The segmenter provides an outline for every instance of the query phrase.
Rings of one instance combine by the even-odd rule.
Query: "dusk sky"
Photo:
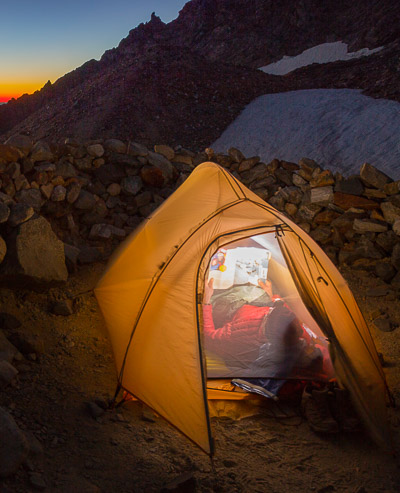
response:
[[[176,18],[187,0],[69,0],[68,2],[55,0],[6,0],[2,3],[0,37],[0,102],[8,101],[12,97],[16,98],[25,93],[30,94],[39,89],[49,80],[53,83],[60,77],[91,59],[99,59],[106,50],[117,46],[122,39],[128,35],[129,31],[142,22],[148,22],[153,11],[166,23]]]

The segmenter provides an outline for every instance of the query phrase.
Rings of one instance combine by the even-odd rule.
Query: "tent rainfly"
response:
[[[386,449],[391,445],[386,413],[386,401],[389,396],[384,374],[370,332],[349,288],[335,266],[322,250],[301,228],[261,199],[220,166],[210,162],[199,165],[188,178],[118,249],[94,291],[107,325],[115,359],[119,385],[166,419],[210,455],[213,450],[207,395],[207,366],[202,327],[202,301],[211,259],[222,248],[244,239],[266,236],[273,239],[290,282],[291,290],[296,292],[302,321],[307,319],[307,325],[317,327],[329,343],[329,349],[337,381],[348,389],[355,407],[374,440]]]

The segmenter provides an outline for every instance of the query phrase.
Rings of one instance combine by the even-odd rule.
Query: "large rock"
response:
[[[150,151],[147,157],[149,164],[155,166],[161,170],[166,181],[170,181],[173,177],[173,166],[168,159],[166,159],[163,155]]]
[[[138,143],[129,142],[128,146],[127,151],[128,154],[136,157],[145,157],[147,156],[149,152],[147,148],[145,146]]]
[[[30,154],[31,159],[33,162],[42,161],[52,161],[54,157],[54,156],[49,146],[46,142],[42,141],[37,141],[39,142],[36,142],[31,151],[31,156]]]
[[[26,203],[18,203],[11,206],[11,211],[8,220],[8,224],[13,227],[17,226],[30,219],[34,214],[34,209]]]
[[[95,207],[96,203],[96,199],[94,195],[87,191],[82,189],[79,194],[78,198],[74,201],[74,207],[80,210],[91,210]]]
[[[164,176],[161,170],[155,166],[146,165],[140,170],[140,175],[145,185],[160,188],[164,186],[165,180]]]
[[[56,166],[55,173],[56,176],[60,176],[64,178],[70,178],[75,177],[77,173],[75,167],[69,161],[65,160],[60,160],[57,164]]]
[[[87,151],[89,155],[95,158],[99,158],[103,156],[105,151],[104,150],[103,146],[100,144],[92,144],[87,147]]]
[[[124,154],[127,150],[127,145],[123,142],[119,140],[115,139],[107,139],[104,144],[107,150],[112,152]]]
[[[379,204],[376,202],[363,197],[360,197],[355,195],[342,193],[340,192],[334,192],[334,204],[344,210],[347,210],[351,208],[357,208],[366,210],[370,210],[374,209],[379,208]]]
[[[388,227],[386,223],[381,222],[368,219],[354,219],[353,228],[357,233],[363,234],[368,232],[381,233],[387,231]]]
[[[395,206],[390,202],[383,202],[379,205],[383,213],[383,215],[385,219],[388,223],[393,224],[396,220],[400,218],[400,208]]]
[[[10,414],[0,407],[0,477],[6,477],[15,473],[27,456],[29,448],[28,443],[24,434],[19,428]]]
[[[143,185],[142,179],[138,176],[129,176],[124,178],[121,182],[121,187],[123,192],[130,195],[135,195],[142,189]]]
[[[23,157],[23,153],[18,149],[17,148],[10,145],[0,144],[0,163],[9,163],[18,161],[19,159]]]
[[[170,161],[171,161],[174,159],[175,155],[175,151],[170,147],[166,145],[155,145],[154,147],[154,151],[159,154],[163,155],[164,157]]]
[[[68,274],[65,262],[64,245],[56,236],[47,220],[40,216],[23,223],[12,233],[7,242],[9,247],[5,258],[0,267],[0,276],[3,280],[18,283],[22,282],[31,284],[34,286],[40,286],[67,280]]]
[[[21,151],[23,152],[25,156],[27,156],[31,150],[33,146],[33,142],[31,138],[32,137],[26,136],[28,135],[15,134],[8,139],[6,140],[5,144],[15,147],[16,147]]]
[[[359,196],[364,192],[364,188],[358,176],[352,176],[341,180],[337,180],[334,189],[335,192],[340,192],[346,194],[354,195]]]
[[[393,181],[392,179],[382,172],[370,164],[368,163],[364,163],[361,168],[360,172],[360,176],[364,183],[373,187],[384,190],[385,185]]]
[[[18,202],[26,204],[31,207],[37,212],[40,210],[44,202],[44,200],[40,190],[36,189],[28,189],[26,190],[22,190],[17,193],[15,197]]]
[[[332,186],[322,186],[320,187],[316,187],[311,189],[310,194],[310,203],[323,206],[327,206],[333,202],[334,195]]]

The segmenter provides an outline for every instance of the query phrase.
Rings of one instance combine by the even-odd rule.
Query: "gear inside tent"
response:
[[[214,453],[210,421],[211,402],[220,399],[231,402],[233,407],[248,395],[231,383],[236,381],[245,382],[253,378],[280,384],[270,394],[275,395],[281,382],[301,380],[329,381],[333,378],[349,391],[354,407],[374,440],[386,448],[390,437],[386,415],[386,402],[389,396],[385,378],[370,332],[349,288],[338,270],[318,245],[295,223],[254,194],[223,168],[213,163],[203,163],[196,168],[189,177],[116,251],[95,291],[96,296],[107,325],[117,370],[119,386],[153,409],[209,454]]]

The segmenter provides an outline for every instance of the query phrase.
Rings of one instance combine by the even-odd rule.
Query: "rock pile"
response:
[[[189,175],[198,164],[211,160],[226,168],[258,195],[296,222],[318,242],[334,262],[368,270],[396,288],[400,286],[400,181],[394,181],[368,163],[363,164],[359,175],[346,177],[322,169],[315,161],[305,158],[295,163],[275,159],[266,165],[257,156],[246,158],[238,149],[232,148],[225,154],[217,154],[210,148],[198,154],[179,147],[174,149],[165,145],[157,145],[151,150],[140,144],[113,139],[82,143],[68,138],[63,145],[52,145],[42,141],[33,142],[27,135],[15,135],[0,147],[0,280],[30,282],[34,285],[46,285],[53,281],[64,281],[67,277],[65,258],[69,271],[78,265],[106,258],[120,241],[157,208]]]

